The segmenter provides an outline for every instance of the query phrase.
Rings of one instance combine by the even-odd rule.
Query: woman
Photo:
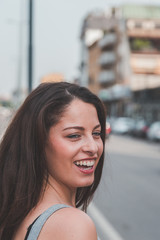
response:
[[[59,83],[45,83],[36,88],[27,98],[13,119],[4,136],[0,146],[0,239],[7,240],[11,239],[16,240],[29,239],[48,240],[52,239],[57,240],[91,240],[96,240],[97,238],[95,227],[91,219],[85,213],[88,205],[91,200],[100,180],[101,176],[104,158],[105,124],[106,115],[103,105],[99,99],[87,89],[74,84],[63,82]],[[50,211],[49,215],[42,220],[43,224],[40,228],[38,222]],[[36,228],[37,235],[32,235]],[[83,211],[79,210],[80,206]]]

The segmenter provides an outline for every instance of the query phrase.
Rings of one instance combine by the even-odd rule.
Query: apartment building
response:
[[[81,35],[81,42],[82,46],[81,51],[80,84],[89,87],[89,89],[98,95],[106,104],[110,115],[115,116],[123,115],[137,117],[143,117],[152,121],[160,118],[160,61],[160,22],[159,18],[160,14],[160,8],[156,7],[128,5],[117,8],[108,9],[108,11],[99,13],[94,12],[88,15],[84,20]]]
[[[130,49],[130,64],[131,72],[130,83],[131,89],[133,93],[133,105],[135,110],[134,114],[138,116],[142,115],[146,120],[152,121],[160,119],[160,7],[150,6],[136,6],[124,6],[122,10],[126,23],[126,32]]]
[[[119,9],[112,8],[105,12],[97,13],[95,12],[87,16],[84,22],[81,34],[81,42],[82,46],[81,51],[82,54],[81,59],[81,69],[80,84],[88,87],[92,91],[100,97],[106,105],[108,110],[108,115],[120,115],[124,114],[124,111],[128,111],[127,105],[131,98],[131,93],[127,77],[128,65],[127,57],[123,58],[125,52],[123,49],[125,45],[126,41],[124,23],[123,19],[120,18],[120,13]],[[127,62],[127,67],[125,67],[126,71],[122,70]]]

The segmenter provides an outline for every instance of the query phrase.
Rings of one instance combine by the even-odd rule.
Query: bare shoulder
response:
[[[42,229],[42,230],[38,239],[39,240],[52,240],[54,235],[54,240],[88,240],[92,239],[93,240],[97,240],[97,235],[95,226],[93,222],[89,216],[87,214],[80,210],[75,208],[64,208],[54,213],[47,221]]]

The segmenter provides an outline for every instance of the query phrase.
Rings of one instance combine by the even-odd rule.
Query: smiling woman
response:
[[[103,151],[103,145],[101,137],[101,126],[98,119],[96,108],[92,104],[86,103],[78,99],[74,99],[66,109],[61,117],[59,121],[56,125],[51,127],[49,133],[48,138],[48,142],[46,147],[47,161],[49,168],[49,172],[52,177],[51,181],[55,180],[54,187],[59,183],[64,184],[68,187],[75,188],[74,194],[76,195],[76,191],[77,187],[89,186],[93,183],[94,179],[94,172],[101,156]],[[73,203],[75,200],[74,196]],[[61,190],[64,192],[64,189]]]
[[[100,181],[103,166],[104,156],[105,128],[105,119],[106,119],[104,107],[100,100],[87,89],[74,84],[62,82],[60,83],[48,83],[42,84],[29,95],[13,119],[4,136],[0,148],[0,239],[11,239],[15,240],[26,239],[43,239],[48,240],[53,239],[53,234],[55,240],[80,240],[89,239],[96,240],[97,236],[95,227],[91,219],[84,212],[87,208]],[[79,210],[80,206],[83,211]]]

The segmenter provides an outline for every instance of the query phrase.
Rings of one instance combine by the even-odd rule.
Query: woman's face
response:
[[[63,115],[57,124],[50,128],[47,145],[46,146],[47,161],[50,177],[60,185],[64,185],[70,188],[74,188],[88,186],[92,184],[94,180],[94,174],[95,170],[100,158],[103,151],[103,144],[101,138],[101,128],[100,123],[98,119],[96,108],[92,105],[84,102],[78,99],[74,99],[71,103],[67,108]]]

